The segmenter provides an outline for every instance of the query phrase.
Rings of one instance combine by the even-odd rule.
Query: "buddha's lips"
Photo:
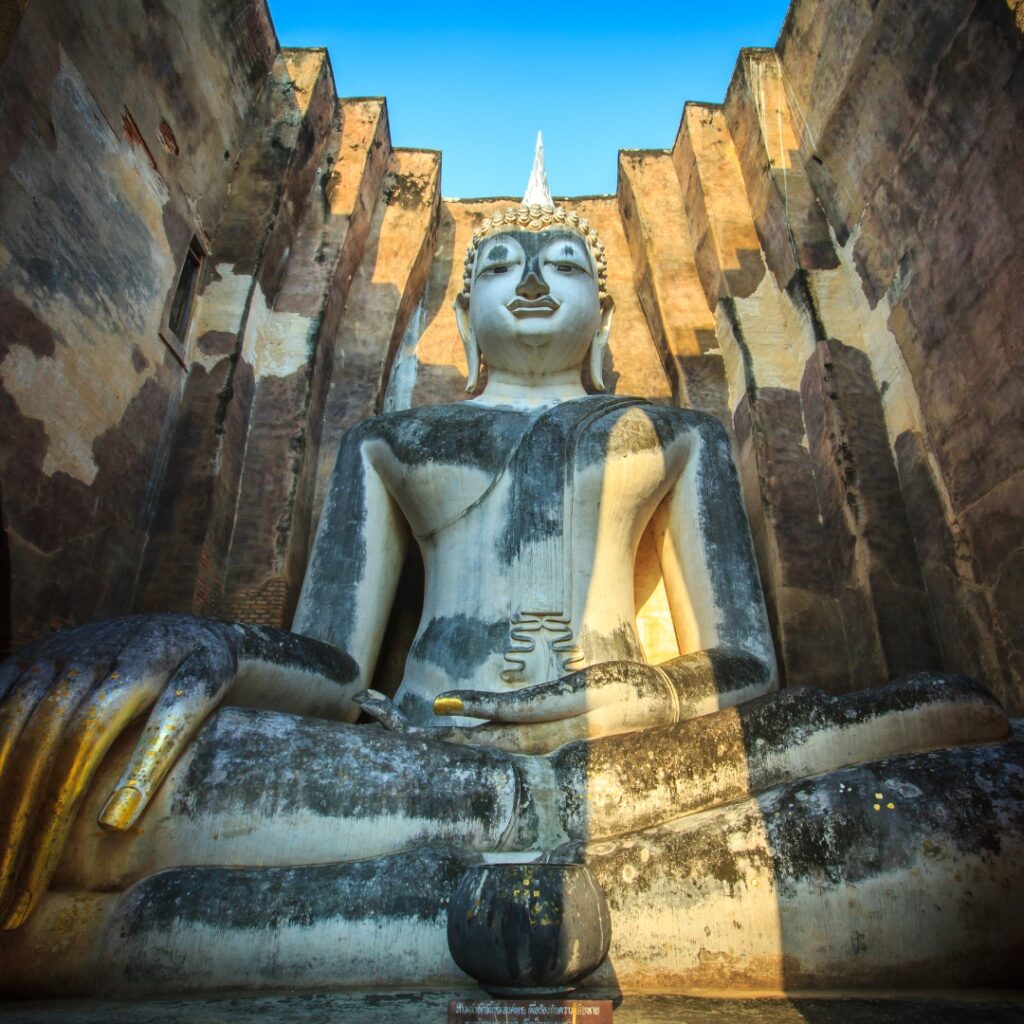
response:
[[[544,297],[536,300],[528,300],[517,298],[510,301],[505,307],[516,317],[549,316],[558,309],[560,304],[550,297]]]

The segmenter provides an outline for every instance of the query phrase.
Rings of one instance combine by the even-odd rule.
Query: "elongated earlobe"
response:
[[[470,394],[477,389],[479,380],[480,366],[480,357],[479,348],[474,334],[470,332],[468,340],[464,339],[464,346],[467,362],[467,380],[465,391]]]
[[[614,305],[609,297],[602,305],[602,311],[601,324],[590,346],[590,357],[589,366],[592,385],[597,392],[605,392],[605,386],[603,378],[603,364],[610,331]]]
[[[479,381],[480,365],[480,354],[479,347],[470,323],[468,303],[467,298],[463,292],[455,298],[454,307],[457,326],[464,349],[467,365],[467,381],[465,390],[470,393],[476,390]]]

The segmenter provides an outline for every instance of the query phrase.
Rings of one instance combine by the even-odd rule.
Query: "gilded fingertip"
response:
[[[0,927],[3,931],[12,931],[20,927],[27,918],[32,906],[32,894],[28,890],[20,892],[11,910]]]
[[[129,828],[134,823],[135,817],[143,799],[143,795],[137,788],[126,786],[116,791],[107,802],[98,819],[101,826],[107,829],[117,831],[123,831]]]
[[[464,709],[463,701],[459,698],[455,697],[446,697],[442,696],[435,699],[433,703],[433,713],[440,716],[460,714]]]

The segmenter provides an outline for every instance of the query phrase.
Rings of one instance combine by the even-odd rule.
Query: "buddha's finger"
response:
[[[532,755],[549,753],[567,743],[586,738],[590,735],[592,727],[589,714],[572,718],[528,724],[489,723],[466,731],[470,734],[465,741],[514,754]]]
[[[123,621],[114,621],[102,627],[88,629],[92,633],[87,651],[75,642],[86,631],[85,627],[69,630],[56,634],[28,647],[4,664],[4,670],[17,673],[0,708],[0,791],[9,791],[4,783],[7,764],[26,723],[58,679],[58,672],[69,673],[68,678],[91,676],[94,680],[106,672],[116,652],[116,642],[124,632]]]
[[[0,665],[0,701],[4,700],[24,673],[24,666],[22,660],[16,657],[10,657]]]
[[[624,714],[620,705],[608,705],[573,718],[529,724],[490,723],[465,730],[465,737],[455,741],[489,746],[508,753],[528,755],[547,754],[569,743],[636,731],[662,724],[661,717],[653,705]]]
[[[52,685],[58,667],[52,662],[38,661],[16,679],[0,709],[0,783],[1,791],[8,791],[3,783],[7,765],[26,723]]]
[[[588,709],[588,697],[584,672],[579,672],[562,679],[506,693],[496,693],[488,691],[456,690],[443,693],[433,700],[434,715],[477,718],[495,722],[522,723],[538,723],[573,717],[586,713]]]
[[[651,721],[672,721],[673,690],[671,684],[656,668],[640,663],[619,661],[599,663],[553,681],[510,692],[460,690],[445,692],[435,699],[433,710],[437,715],[458,715],[498,722],[529,724],[575,718],[608,708],[620,709],[617,714],[627,717],[640,715]]]
[[[182,748],[195,733],[211,710],[222,700],[236,675],[237,660],[230,627],[214,620],[198,620],[192,617],[166,615],[147,622],[125,657],[128,672],[159,671],[164,684],[142,735],[111,798],[103,810],[100,823],[116,830],[130,827],[142,812],[149,797]]]
[[[130,828],[136,823],[173,764],[229,690],[234,680],[238,665],[233,651],[220,645],[194,651],[178,666],[153,709],[113,793],[100,812],[99,824],[118,833]]]
[[[151,673],[131,680],[107,676],[77,710],[61,744],[49,776],[45,797],[31,834],[31,842],[25,843],[25,858],[17,877],[17,886],[0,891],[0,905],[6,911],[2,926],[5,931],[15,929],[25,921],[41,894],[45,891],[60,860],[78,808],[99,765],[115,739],[160,693],[165,677]]]
[[[365,689],[354,695],[352,699],[360,708],[366,714],[390,731],[401,733],[409,733],[413,732],[407,719],[392,701],[380,692],[370,689]]]
[[[0,702],[23,686],[26,679],[40,673],[33,671],[38,665],[41,669],[45,666],[56,667],[60,662],[57,639],[62,634],[54,634],[27,646],[11,655],[0,664]]]
[[[37,813],[42,792],[66,727],[95,682],[99,670],[95,665],[80,661],[71,661],[43,684],[36,684],[31,689],[46,689],[34,705],[16,740],[9,745],[0,774],[0,788],[7,796],[0,820],[0,900],[9,892],[25,848],[25,838]],[[40,672],[38,680],[45,678],[49,673]],[[26,696],[24,705],[31,703]]]

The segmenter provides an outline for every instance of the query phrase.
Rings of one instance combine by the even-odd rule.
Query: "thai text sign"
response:
[[[450,1000],[448,1012],[448,1024],[613,1024],[613,1004],[609,1000]]]

